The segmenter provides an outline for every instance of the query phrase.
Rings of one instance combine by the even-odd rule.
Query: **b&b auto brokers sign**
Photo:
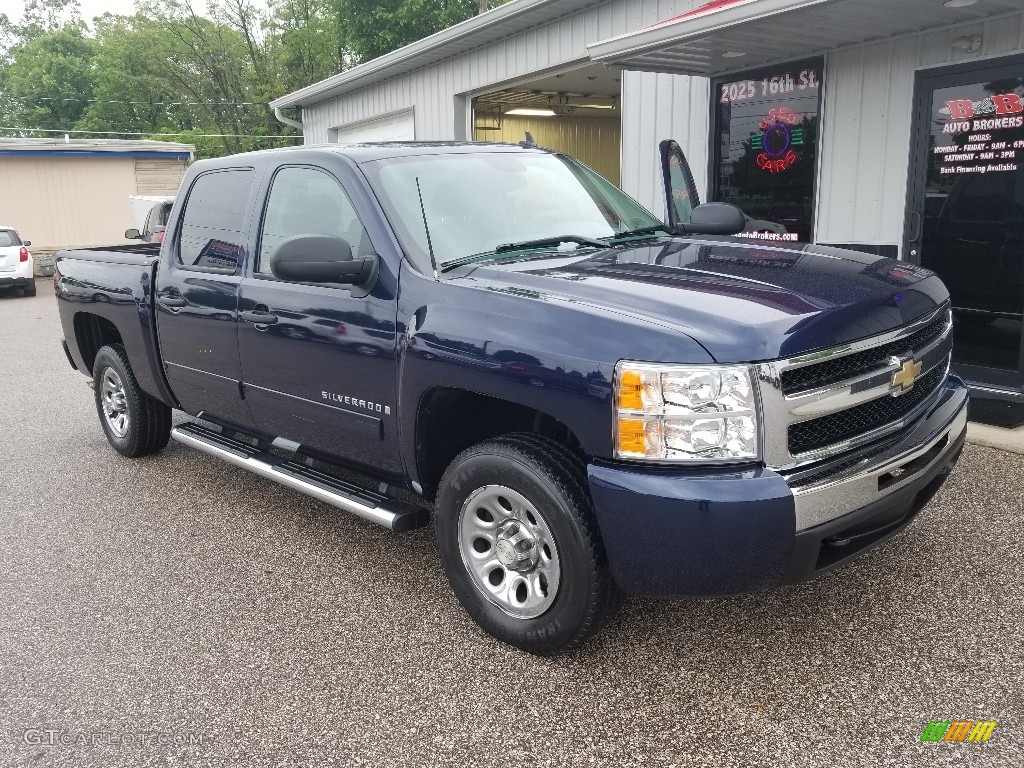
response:
[[[938,112],[948,120],[942,132],[953,137],[954,144],[934,147],[934,153],[941,156],[939,170],[942,174],[1007,172],[1016,171],[1018,153],[1024,149],[1024,99],[1017,93],[997,94],[978,101],[967,99],[949,100]]]

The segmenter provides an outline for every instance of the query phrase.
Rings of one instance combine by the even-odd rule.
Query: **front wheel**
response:
[[[146,393],[140,388],[131,369],[123,345],[103,346],[97,353],[93,368],[93,374],[96,408],[105,434],[111,446],[121,454],[132,458],[156,452],[165,447],[169,439],[171,427],[171,409]]]
[[[441,481],[437,501],[436,532],[443,565],[454,592],[470,616],[486,631],[504,642],[533,653],[548,655],[572,649],[596,633],[610,617],[617,598],[586,487],[585,469],[580,459],[553,441],[531,434],[513,434],[481,443],[463,452],[452,462]]]

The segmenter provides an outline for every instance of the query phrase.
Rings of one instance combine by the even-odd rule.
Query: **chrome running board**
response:
[[[209,428],[191,422],[172,429],[171,436],[174,440],[204,452],[284,486],[315,498],[396,532],[403,532],[426,525],[429,520],[429,511],[362,488],[296,462],[259,449]]]

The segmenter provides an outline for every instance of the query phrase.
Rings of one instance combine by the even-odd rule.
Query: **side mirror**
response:
[[[124,234],[125,239],[133,240],[137,240],[142,239],[141,233],[138,229],[132,228],[126,230]]]
[[[375,282],[378,271],[378,259],[376,255],[353,260],[350,243],[339,237],[324,235],[302,234],[283,239],[276,247],[270,257],[270,269],[276,278],[287,281],[309,283],[333,283],[353,286],[352,296],[359,297],[367,295]]]
[[[734,235],[743,231],[746,226],[746,219],[741,210],[735,206],[727,203],[712,202],[699,205],[692,210],[690,221],[683,225],[686,232],[697,234],[722,235]]]
[[[26,247],[28,247],[32,245],[32,241],[28,240],[24,240],[22,244]]]

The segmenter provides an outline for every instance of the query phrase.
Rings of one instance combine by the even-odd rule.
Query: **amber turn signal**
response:
[[[647,452],[646,439],[646,431],[647,423],[642,420],[623,419],[618,422],[618,449],[620,454],[628,454],[644,456]]]
[[[621,410],[625,410],[638,411],[643,410],[643,401],[642,397],[643,383],[641,375],[637,372],[633,371],[626,371],[621,374],[619,382],[618,394],[619,398],[618,407]]]

